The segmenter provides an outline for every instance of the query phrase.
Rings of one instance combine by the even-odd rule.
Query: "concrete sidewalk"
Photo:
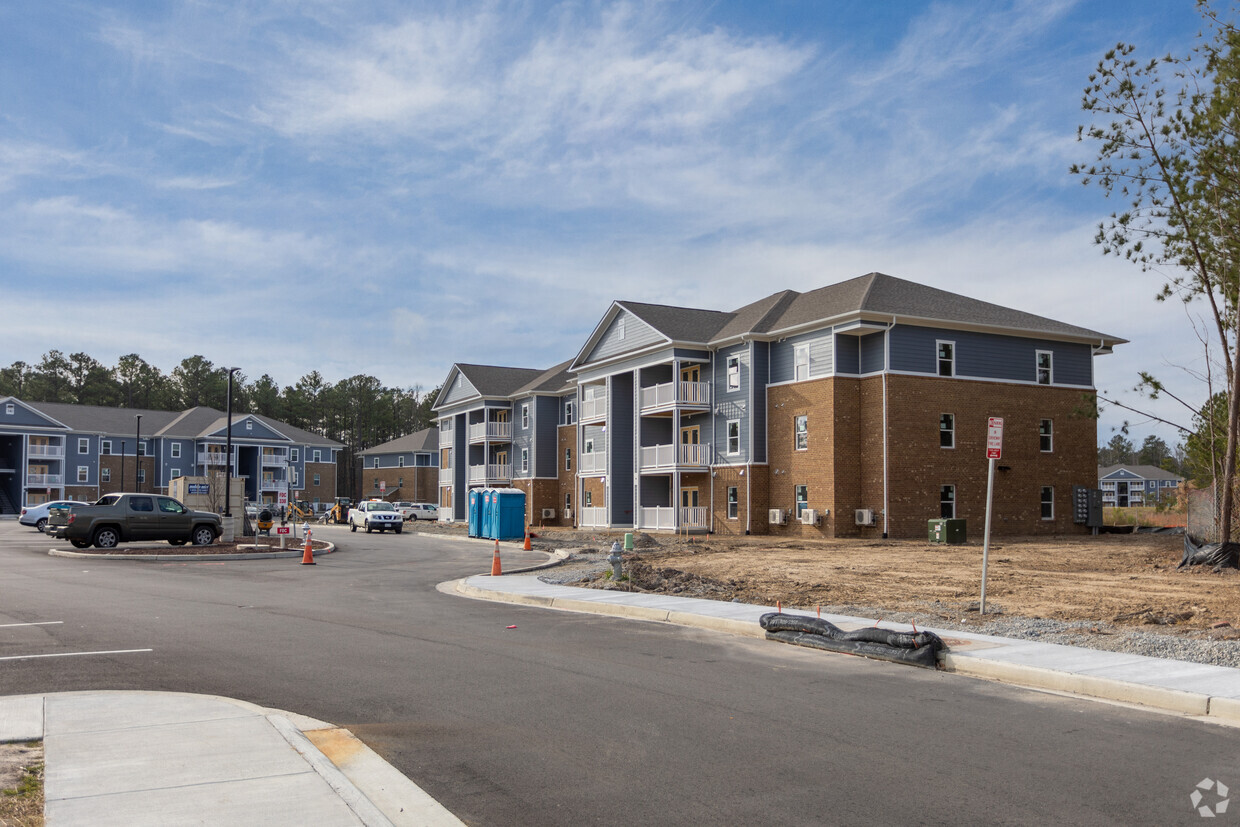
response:
[[[0,697],[0,742],[43,741],[45,765],[45,813],[47,825],[150,825],[213,824],[303,827],[307,825],[461,825],[460,821],[348,732],[320,721],[217,696],[154,692],[106,691]]]
[[[943,638],[949,649],[940,655],[940,666],[949,671],[1033,688],[1065,692],[1100,699],[1134,703],[1172,712],[1201,716],[1232,724],[1240,724],[1240,669],[963,632],[932,630]],[[440,589],[480,599],[670,623],[760,638],[766,637],[757,620],[775,607],[554,585],[543,582],[536,575],[514,574],[495,577],[480,575],[442,585]],[[872,619],[823,614],[823,618],[848,631],[877,625]],[[883,622],[883,628],[911,632],[909,624]],[[785,610],[788,614],[815,615]]]

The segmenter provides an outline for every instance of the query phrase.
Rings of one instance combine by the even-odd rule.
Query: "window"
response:
[[[522,403],[520,412],[521,420],[521,428],[528,431],[530,424],[529,407],[529,403]]]
[[[78,438],[78,454],[85,454],[89,452],[89,438]]]
[[[169,479],[174,479],[180,477],[181,473],[180,468],[174,467],[170,469],[170,475]]]
[[[321,483],[321,478],[320,474],[316,473],[313,476],[313,484],[318,487]]]
[[[247,420],[245,424],[247,432],[248,431],[252,431],[253,427],[253,423],[252,420]]]
[[[110,482],[110,468],[102,468],[100,474],[101,472],[101,482],[108,483]]]
[[[290,484],[293,486],[297,486],[298,482],[298,476],[297,471],[294,467],[289,471],[290,477]]]
[[[571,400],[566,400],[564,410],[564,425],[571,425],[575,423],[575,416],[574,401],[570,399]]]
[[[805,485],[797,485],[795,488],[795,515],[799,518],[807,506],[808,500],[808,487]]]
[[[808,419],[807,415],[799,415],[794,418],[794,438],[795,450],[800,451],[806,451],[808,448]]]
[[[1041,486],[1041,518],[1044,520],[1054,520],[1054,490],[1052,486]]]
[[[403,468],[405,464],[405,459],[403,455],[402,456],[398,456],[397,467]]]
[[[565,516],[571,513],[571,493],[565,492],[564,505]]]
[[[726,452],[729,454],[740,454],[740,424],[739,420],[728,420],[726,425],[727,445]]]
[[[292,462],[299,462],[300,454],[300,448],[290,448],[290,458]]]
[[[954,448],[954,415],[949,413],[943,413],[940,418],[940,448]]]
[[[584,442],[583,453],[590,454],[594,453],[594,442],[593,438],[587,438]]]
[[[111,455],[111,451],[112,445],[110,440],[102,440],[101,443],[101,449],[100,451],[102,455]]]
[[[584,507],[592,507],[592,492],[588,490],[584,491]]]
[[[450,431],[451,425],[451,419],[445,419],[440,422],[440,429],[442,432],[446,432]]]
[[[1049,419],[1040,420],[1039,430],[1040,452],[1053,452],[1053,422]]]
[[[809,379],[810,357],[810,349],[808,345],[797,345],[794,349],[794,381],[803,381]]]
[[[621,316],[617,318],[615,325],[616,338],[622,340],[625,336],[625,318]]]
[[[146,456],[147,454],[146,445],[145,441],[139,441],[137,444],[137,456]]]
[[[727,389],[731,391],[740,389],[740,356],[732,356],[727,358]]]
[[[522,447],[520,457],[520,466],[522,473],[527,473],[529,469],[528,454],[528,449]]]
[[[88,466],[77,466],[77,482],[82,483],[86,483],[88,480],[88,476],[89,470]]]
[[[7,403],[5,407],[5,411],[6,415],[14,415],[15,411],[15,405],[11,403]]]
[[[572,449],[566,446],[564,454],[564,467],[566,471],[572,471]]]
[[[738,487],[727,487],[727,519],[734,520],[738,518]]]
[[[954,342],[940,340],[937,343],[937,372],[939,376],[943,376],[950,377],[955,375],[954,352]]]
[[[940,491],[940,517],[946,519],[953,519],[956,515],[955,485],[942,485]]]
[[[312,461],[315,462],[321,462],[321,454],[320,450],[313,450]]]
[[[1036,384],[1049,385],[1053,383],[1052,357],[1052,352],[1040,350],[1036,352]]]
[[[146,469],[139,469],[137,472],[137,482],[145,484],[146,480]]]
[[[170,446],[170,458],[181,458],[181,444],[177,442],[173,442]]]
[[[372,467],[376,469],[380,467],[380,459],[377,455],[373,460],[373,464]]]

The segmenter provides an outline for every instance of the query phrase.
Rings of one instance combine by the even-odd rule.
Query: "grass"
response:
[[[0,790],[0,827],[43,827],[44,823],[44,765],[41,761],[22,768],[22,774],[16,788]],[[31,744],[27,746],[38,746]]]

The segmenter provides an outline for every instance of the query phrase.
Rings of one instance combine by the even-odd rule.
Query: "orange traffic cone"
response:
[[[316,565],[313,555],[311,543],[311,532],[307,530],[302,561],[301,565]]]
[[[491,576],[498,576],[502,575],[498,538],[495,543],[492,566]]]
[[[531,550],[531,544],[530,535],[528,531],[525,534],[523,549],[529,551],[527,550]]]

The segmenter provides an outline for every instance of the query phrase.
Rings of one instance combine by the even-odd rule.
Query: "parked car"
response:
[[[405,520],[429,520],[433,521],[438,519],[438,506],[428,503],[409,503],[409,508],[401,510]]]
[[[349,512],[350,531],[356,532],[359,526],[364,528],[368,533],[376,529],[383,533],[390,527],[397,534],[401,533],[403,525],[403,517],[390,502],[375,500],[361,502]]]
[[[88,505],[88,503],[69,500],[59,500],[23,508],[20,513],[19,524],[32,527],[43,533],[46,530],[50,508],[60,506]]]
[[[57,538],[68,539],[73,546],[84,549],[92,544],[101,549],[113,548],[120,542],[135,540],[165,540],[174,546],[191,542],[196,545],[210,545],[222,532],[222,517],[213,513],[190,510],[177,500],[168,496],[145,494],[108,494],[92,505],[73,506],[68,512],[66,525],[54,525],[51,532]]]

